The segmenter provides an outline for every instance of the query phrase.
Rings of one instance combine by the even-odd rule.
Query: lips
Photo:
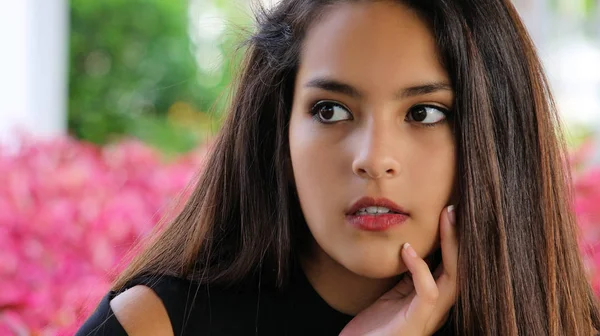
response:
[[[400,206],[389,199],[383,198],[363,197],[353,204],[351,208],[347,211],[346,215],[355,215],[360,209],[369,207],[374,206],[383,207],[387,208],[397,214],[403,214],[409,217],[409,213]]]
[[[410,216],[408,212],[398,205],[389,199],[381,198],[377,199],[369,197],[363,197],[354,204],[348,211],[346,215],[346,221],[352,226],[364,231],[372,231],[379,232],[387,230],[406,221]],[[384,207],[394,212],[388,213],[381,213],[373,214],[357,213],[361,208],[373,207],[371,206]]]

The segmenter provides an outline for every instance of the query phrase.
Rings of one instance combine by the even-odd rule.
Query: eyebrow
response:
[[[336,93],[338,93],[355,98],[359,99],[364,96],[358,89],[348,84],[330,78],[320,77],[311,80],[305,84],[305,87],[312,88],[316,88]],[[395,99],[403,99],[416,96],[429,94],[440,91],[452,91],[451,86],[445,82],[433,82],[400,89],[394,94]]]

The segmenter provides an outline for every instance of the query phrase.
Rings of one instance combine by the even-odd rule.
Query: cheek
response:
[[[340,136],[336,136],[336,132],[325,133],[317,123],[309,118],[300,117],[295,120],[293,115],[290,124],[290,151],[295,185],[305,218],[310,226],[319,226],[319,223],[328,222],[338,217],[343,218],[343,213],[336,210],[344,207],[346,198],[345,194],[352,172],[349,168],[351,164],[343,153],[345,143]]]
[[[319,195],[330,192],[335,183],[332,179],[339,174],[341,164],[340,163],[339,153],[336,154],[336,146],[320,136],[314,125],[304,125],[305,121],[298,124],[290,126],[290,152],[295,183],[302,201],[306,201],[304,196]],[[311,123],[310,120],[305,123]]]
[[[406,181],[411,181],[408,187],[411,191],[411,197],[417,214],[425,215],[434,217],[437,222],[439,214],[432,210],[442,209],[449,203],[454,188],[456,164],[455,153],[455,147],[452,141],[438,141],[435,146],[426,146],[428,145],[416,146],[418,150],[414,151],[412,159],[406,163],[407,173],[412,177]]]

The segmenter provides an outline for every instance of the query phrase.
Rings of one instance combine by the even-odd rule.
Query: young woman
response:
[[[600,327],[600,314],[580,260],[571,197],[570,177],[556,111],[534,47],[509,0],[409,0],[403,1],[283,0],[272,11],[261,14],[257,32],[250,38],[246,58],[230,111],[199,182],[182,212],[132,262],[77,335],[425,335],[593,335]]]

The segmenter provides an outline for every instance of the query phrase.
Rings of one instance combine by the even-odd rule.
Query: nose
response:
[[[401,139],[396,128],[393,124],[388,123],[387,125],[371,125],[363,134],[360,138],[356,147],[356,154],[352,166],[354,174],[362,178],[374,179],[391,178],[397,175],[401,172],[401,166],[398,158],[398,154],[401,143]]]

